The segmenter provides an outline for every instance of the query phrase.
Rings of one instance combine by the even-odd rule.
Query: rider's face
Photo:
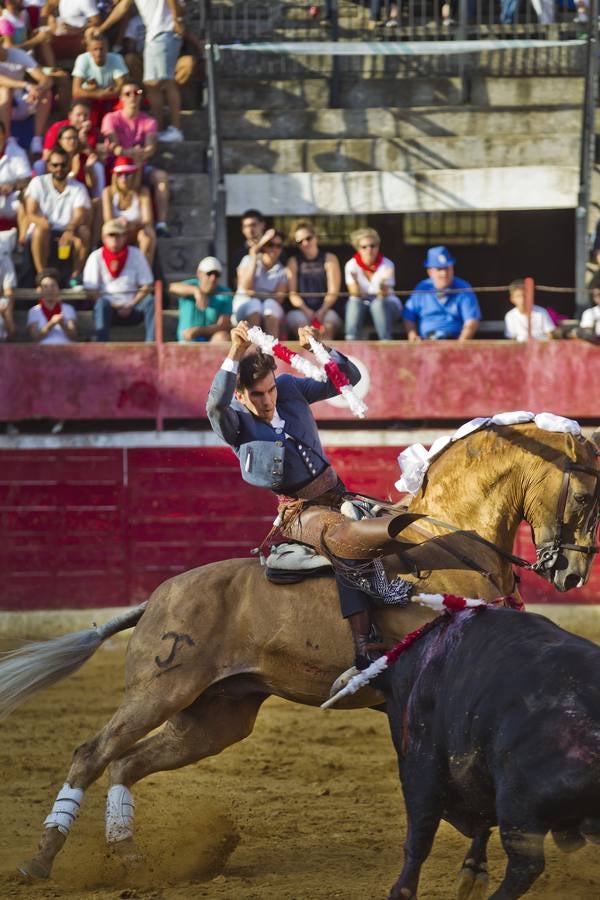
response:
[[[246,388],[241,392],[236,390],[236,396],[246,407],[249,411],[259,419],[265,422],[270,423],[275,412],[277,397],[277,387],[274,374],[271,371],[268,375],[254,383],[251,388]]]

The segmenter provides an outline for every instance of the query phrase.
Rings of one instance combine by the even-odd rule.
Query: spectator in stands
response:
[[[409,341],[418,341],[422,339],[457,339],[462,341],[471,339],[475,336],[481,316],[479,304],[470,284],[454,275],[455,260],[446,248],[442,246],[429,248],[425,262],[428,278],[418,283],[404,307],[404,322]]]
[[[25,208],[22,221],[23,236],[31,234],[31,251],[36,271],[46,268],[50,254],[62,260],[72,258],[72,275],[69,286],[74,287],[81,285],[81,272],[90,247],[90,234],[89,223],[91,202],[86,187],[70,175],[70,154],[57,144],[48,158],[49,173],[33,177],[23,195]]]
[[[179,88],[175,80],[175,68],[182,41],[183,29],[183,18],[175,0],[136,0],[136,6],[145,28],[143,79],[152,111],[159,128],[158,141],[179,142],[184,140],[181,128],[181,102]],[[133,4],[133,0],[119,0],[101,27],[101,31],[108,30],[127,13]],[[165,100],[170,111],[171,125],[164,131],[164,106]]]
[[[116,159],[110,185],[105,188],[102,196],[103,216],[104,222],[115,218],[123,223],[127,229],[127,244],[137,246],[143,252],[151,266],[153,265],[156,243],[156,234],[154,228],[152,202],[148,189],[143,186],[135,188],[135,176],[139,169],[132,157],[122,156]]]
[[[402,304],[393,292],[395,284],[395,268],[393,262],[380,253],[380,237],[376,230],[369,228],[362,228],[352,233],[351,242],[357,252],[345,265],[345,279],[349,296],[346,303],[345,318],[345,336],[347,340],[359,340],[366,313],[369,311],[379,340],[391,340],[394,323],[402,314]]]
[[[16,48],[33,53],[45,67],[55,68],[55,58],[52,49],[52,33],[46,28],[37,29],[37,23],[33,24],[30,9],[24,9],[22,0],[4,0],[3,4],[4,8],[0,18],[0,32],[6,39],[6,46]]]
[[[576,336],[597,343],[600,339],[600,273],[597,272],[593,277],[589,286],[591,293],[592,306],[585,310],[582,315],[579,327],[576,331]]]
[[[139,14],[129,17],[123,36],[123,54],[131,76],[138,80],[143,80],[143,59],[145,35],[145,26]],[[194,33],[186,29],[184,24],[183,41],[180,54],[176,62],[174,80],[180,88],[189,82],[193,75],[197,72],[204,53],[203,41]]]
[[[368,23],[369,30],[374,30],[380,23],[380,17],[383,4],[383,0],[370,0],[370,11]],[[386,4],[388,7],[388,17],[384,24],[386,28],[394,27],[398,25],[398,5],[394,2]]]
[[[59,120],[51,125],[45,135],[43,145],[42,159],[47,160],[58,139],[58,134],[63,126],[72,125],[78,130],[79,141],[81,150],[89,152],[94,149],[101,156],[103,147],[97,146],[98,136],[98,131],[92,124],[90,116],[90,103],[86,100],[74,100],[71,104],[67,119]]]
[[[45,8],[48,25],[53,35],[52,47],[56,58],[60,60],[72,60],[81,52],[86,30],[100,25],[100,16],[98,6],[95,0],[47,0]]]
[[[14,300],[6,296],[0,296],[0,342],[5,342],[14,336],[15,332],[14,313]]]
[[[178,298],[179,316],[177,335],[180,342],[225,342],[230,340],[232,301],[231,293],[226,286],[219,284],[218,280],[222,273],[222,266],[217,258],[209,256],[198,262],[197,277],[169,284],[169,293]]]
[[[233,258],[234,267],[237,271],[242,260],[248,253],[251,247],[257,244],[264,234],[266,227],[266,222],[264,216],[256,209],[248,209],[242,214],[241,221],[241,231],[244,238],[244,243],[242,247],[238,249]]]
[[[155,341],[155,318],[152,271],[143,253],[137,247],[127,246],[127,227],[117,218],[104,223],[102,230],[102,247],[91,253],[85,266],[83,282],[90,299],[95,302],[94,310],[97,341],[108,341],[110,337],[110,326],[117,322],[121,325],[136,325],[144,321],[146,341]]]
[[[531,0],[532,5],[538,18],[540,24],[545,25],[554,23],[555,17],[555,9],[554,0]],[[513,25],[518,14],[519,0],[501,0],[500,21],[502,25]]]
[[[274,229],[269,229],[258,242],[248,247],[248,253],[242,260],[238,269],[238,289],[233,302],[233,311],[237,321],[245,320],[251,325],[260,325],[268,334],[279,337],[284,321],[284,303],[288,290],[288,276],[285,268],[280,261],[284,239],[283,233]]]
[[[27,323],[30,334],[33,340],[42,344],[65,344],[77,340],[76,314],[75,309],[69,304],[61,301],[58,270],[51,268],[45,268],[38,272],[36,279],[36,289],[40,299],[39,303],[30,309],[28,313]]]
[[[531,309],[531,333],[529,333],[529,318],[527,311],[525,284],[523,280],[515,280],[509,286],[509,298],[514,307],[504,317],[506,338],[522,342],[529,339],[544,340],[559,336],[551,317],[546,309],[534,304]]]
[[[21,214],[20,196],[22,191],[30,181],[31,175],[31,167],[27,153],[13,140],[7,139],[4,125],[0,121],[0,234],[7,232],[13,232]]]
[[[31,251],[36,273],[46,269],[51,252],[62,260],[72,259],[72,271],[69,287],[81,286],[81,273],[90,248],[89,212],[91,205],[87,189],[69,175],[69,156],[61,147],[55,147],[48,160],[49,174],[33,177],[25,191],[25,228],[33,227],[31,234]]]
[[[0,120],[3,122],[7,136],[11,133],[11,123],[19,123],[31,119],[34,133],[28,145],[32,153],[37,154],[42,152],[42,136],[46,128],[50,112],[50,106],[52,79],[46,76],[36,61],[29,53],[6,45],[6,38],[0,36]],[[33,84],[25,79],[25,74],[33,80]],[[22,134],[19,143],[24,143]]]
[[[86,40],[87,50],[76,58],[72,72],[73,81],[72,92],[74,99],[89,99],[91,103],[91,118],[93,126],[99,126],[105,114],[112,111],[118,101],[120,88],[129,71],[122,56],[118,53],[108,52],[108,43],[105,35],[91,31]]]
[[[311,325],[316,321],[323,332],[324,340],[331,340],[340,335],[343,328],[339,297],[341,282],[341,271],[339,261],[334,254],[320,249],[317,236],[313,225],[309,220],[299,220],[292,230],[292,238],[296,247],[296,253],[288,258],[289,292],[289,301],[293,309],[288,312],[286,319],[289,331],[295,335],[301,326]]]
[[[133,158],[134,162],[142,168],[144,182],[153,188],[156,211],[156,232],[158,236],[168,237],[169,233],[166,221],[168,212],[169,192],[167,173],[148,164],[156,149],[157,122],[153,117],[140,111],[143,93],[139,84],[130,78],[122,83],[120,93],[121,109],[108,113],[104,118],[102,124],[102,133],[106,138],[110,152],[116,156],[126,155]]]

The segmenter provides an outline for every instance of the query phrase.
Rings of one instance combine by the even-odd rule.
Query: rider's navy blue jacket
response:
[[[206,410],[212,428],[234,451],[238,457],[243,478],[252,485],[291,495],[314,479],[330,464],[324,453],[310,404],[336,396],[336,391],[330,381],[320,382],[310,378],[299,378],[286,374],[277,376],[277,413],[286,422],[283,431],[259,419],[234,397],[236,374],[221,368],[215,376],[209,392]],[[354,386],[360,379],[360,371],[350,360],[338,351],[333,351],[332,357]]]

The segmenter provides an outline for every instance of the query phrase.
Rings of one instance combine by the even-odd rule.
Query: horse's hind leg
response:
[[[145,694],[126,701],[117,711],[106,726],[96,736],[82,744],[75,750],[65,785],[59,792],[51,812],[45,821],[45,826],[36,856],[20,865],[19,870],[23,875],[40,878],[49,878],[55,857],[63,846],[79,810],[84,791],[100,776],[111,760],[124,754],[129,747],[153,729],[161,725],[173,711],[173,705],[166,706],[164,700],[153,705],[152,698]]]
[[[109,767],[110,786],[107,807],[106,836],[109,843],[116,844],[123,842],[120,851],[125,858],[136,854],[133,848],[133,798],[128,790],[134,783],[155,772],[176,769],[219,753],[227,747],[242,740],[251,733],[260,707],[269,694],[252,693],[239,697],[216,694],[202,696],[190,706],[169,719],[161,731],[135,744],[121,757],[112,761]]]

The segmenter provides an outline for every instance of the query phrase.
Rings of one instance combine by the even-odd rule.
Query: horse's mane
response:
[[[486,436],[493,432],[516,444],[524,429],[534,427],[541,435],[551,433],[564,435],[565,440],[565,454],[576,456],[568,451],[573,451],[578,444],[594,456],[598,456],[597,432],[590,441],[583,435],[580,424],[573,420],[547,413],[535,415],[531,413],[506,413],[488,418],[473,419],[459,427],[452,435],[439,438],[433,442],[428,452],[419,444],[412,445],[400,454],[399,460],[402,470],[402,477],[396,484],[397,490],[408,490],[414,497],[419,490],[424,490],[428,480],[428,473],[430,466],[437,462],[466,438],[478,435]],[[543,440],[533,448],[523,448],[540,455],[543,447],[549,447],[549,441]]]

